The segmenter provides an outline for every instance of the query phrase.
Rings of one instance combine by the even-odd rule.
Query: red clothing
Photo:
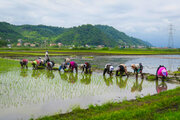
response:
[[[22,61],[23,63],[27,63],[29,61],[27,59],[23,59]]]
[[[36,59],[35,61],[36,61],[39,66],[40,62],[40,61]]]
[[[85,62],[85,63],[88,69],[90,66],[91,65],[87,62]]]

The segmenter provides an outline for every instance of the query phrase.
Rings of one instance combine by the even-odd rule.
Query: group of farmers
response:
[[[32,62],[33,69],[38,69],[38,66],[43,66],[48,68],[46,69],[52,70],[55,64],[54,61],[51,61],[48,54],[48,51],[46,51],[45,55],[45,59],[41,59],[41,57],[40,57]],[[72,61],[68,58],[65,58],[63,63],[60,65],[59,70],[60,72],[62,69],[66,72],[73,72],[75,68],[76,73],[78,73],[78,64],[76,62]],[[156,78],[166,78],[168,75],[167,69],[164,66],[160,65],[157,69],[156,74]],[[127,77],[128,76],[127,67],[125,64],[121,64],[117,66],[116,74],[114,75],[118,76],[122,76],[124,73]],[[141,78],[144,78],[143,73],[142,74],[143,67],[142,63],[138,63],[140,64],[132,64],[131,67],[136,75],[137,78],[138,74],[139,73],[141,74]],[[91,68],[91,64],[89,62],[85,62],[85,63],[80,65],[80,67],[82,70],[82,72],[91,74],[92,72]],[[111,76],[113,75],[114,68],[112,64],[108,63],[107,65],[106,63],[103,73],[103,75],[108,74]],[[24,59],[20,62],[22,69],[25,65],[27,69],[28,67],[28,61],[27,59]]]
[[[55,65],[54,61],[50,61],[48,53],[48,51],[46,51],[45,55],[45,59],[41,59],[41,57],[40,57],[37,59],[33,61],[32,62],[33,69],[38,69],[38,66],[43,66],[48,68],[46,69],[52,70],[53,66]],[[23,66],[27,66],[25,67],[28,68],[28,60],[26,59],[22,59],[24,60],[20,61],[21,66],[23,69]]]
[[[167,69],[162,65],[161,65],[157,68],[156,75],[156,79],[161,78],[166,78],[168,75]],[[139,72],[141,75],[142,80],[144,77],[142,72],[143,68],[143,67],[142,63],[138,63],[140,64],[132,64],[131,67],[134,72],[135,75],[136,73],[136,79],[138,75]],[[125,64],[120,64],[119,66],[118,64],[118,69],[116,71],[116,76],[121,76],[125,73],[126,76],[128,76],[127,67]],[[106,64],[104,70],[103,75],[107,74],[106,73],[110,74],[110,77],[113,73],[114,67],[113,68],[112,64]]]

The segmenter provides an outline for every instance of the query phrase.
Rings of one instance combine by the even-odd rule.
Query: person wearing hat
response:
[[[22,59],[24,60],[20,61],[21,67],[22,69],[25,65],[27,69],[28,67],[28,60],[26,59]]]
[[[65,58],[64,61],[65,63],[69,63],[70,62],[70,58]]]
[[[83,63],[85,64],[81,64],[82,72],[83,74],[84,70],[87,75],[87,73],[91,73],[91,64],[87,62]]]
[[[157,68],[156,75],[156,79],[160,78],[164,78],[163,79],[167,77],[168,75],[168,73],[166,67],[165,67],[162,65],[161,65]]]
[[[144,77],[142,72],[143,68],[143,67],[142,63],[138,63],[140,64],[132,64],[131,67],[134,71],[135,74],[136,72],[136,77],[138,77],[138,73],[140,73],[142,78]]]
[[[39,57],[38,60],[41,65],[41,57]]]
[[[47,63],[47,68],[48,70],[52,70],[52,68],[53,68],[55,64],[54,61],[50,61],[48,62]]]
[[[50,61],[48,51],[46,51],[45,54],[45,61],[46,63]]]
[[[69,63],[64,62],[59,66],[59,70],[60,72],[62,68],[63,69],[65,73],[66,72],[68,71],[68,67]]]
[[[32,61],[33,69],[37,69],[40,64],[39,60],[36,59],[35,61]]]
[[[114,68],[111,63],[108,63],[107,65],[106,63],[103,73],[104,76],[106,73],[106,72],[111,76],[114,74],[112,73],[114,69]]]
[[[77,74],[78,72],[78,66],[76,62],[72,61],[70,61],[69,64],[69,68],[71,71],[72,73],[75,68],[76,72]]]
[[[127,68],[125,64],[121,64],[117,67],[119,68],[116,70],[116,76],[119,76],[119,71],[120,73],[121,77],[122,76],[124,72],[128,77],[127,70]]]

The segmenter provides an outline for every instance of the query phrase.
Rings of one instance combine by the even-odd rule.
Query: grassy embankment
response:
[[[19,67],[20,69],[20,65],[19,61],[12,60],[0,58],[0,73],[2,73],[10,70],[16,67]]]
[[[173,90],[171,90],[152,96],[147,96],[143,98],[138,98],[137,100],[125,101],[124,101],[120,103],[108,103],[101,106],[95,106],[91,105],[90,104],[89,109],[83,110],[79,108],[74,109],[72,112],[65,114],[59,114],[52,116],[48,116],[41,118],[37,119],[40,120],[49,120],[68,119],[68,120],[75,119],[73,120],[80,119],[100,119],[98,120],[106,119],[110,119],[108,120],[114,119],[118,119],[116,120],[123,119],[140,119],[144,120],[148,119],[157,119],[162,120],[166,119],[177,120],[180,118],[180,87]]]
[[[97,49],[87,50],[79,50],[73,49],[75,50],[65,49],[48,49],[49,52],[51,56],[68,55],[75,55],[73,54],[80,55],[156,55],[160,54],[164,55],[179,54],[180,54],[180,49],[106,49],[101,49],[95,50]],[[47,49],[28,48],[10,48],[12,49],[4,48],[0,48],[0,55],[3,56],[37,56],[44,56],[45,51],[47,51]]]

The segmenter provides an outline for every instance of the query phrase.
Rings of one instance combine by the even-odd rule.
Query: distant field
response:
[[[6,48],[0,48],[0,56],[43,56],[45,52],[46,51],[48,50],[50,55],[52,56],[67,55],[101,55],[156,55],[160,54],[165,55],[178,54],[176,55],[180,54],[180,49],[117,49],[99,50],[94,49],[90,50],[81,50],[73,49],[75,50],[65,49],[43,49],[31,48],[33,49],[27,48],[14,48],[10,49]]]

